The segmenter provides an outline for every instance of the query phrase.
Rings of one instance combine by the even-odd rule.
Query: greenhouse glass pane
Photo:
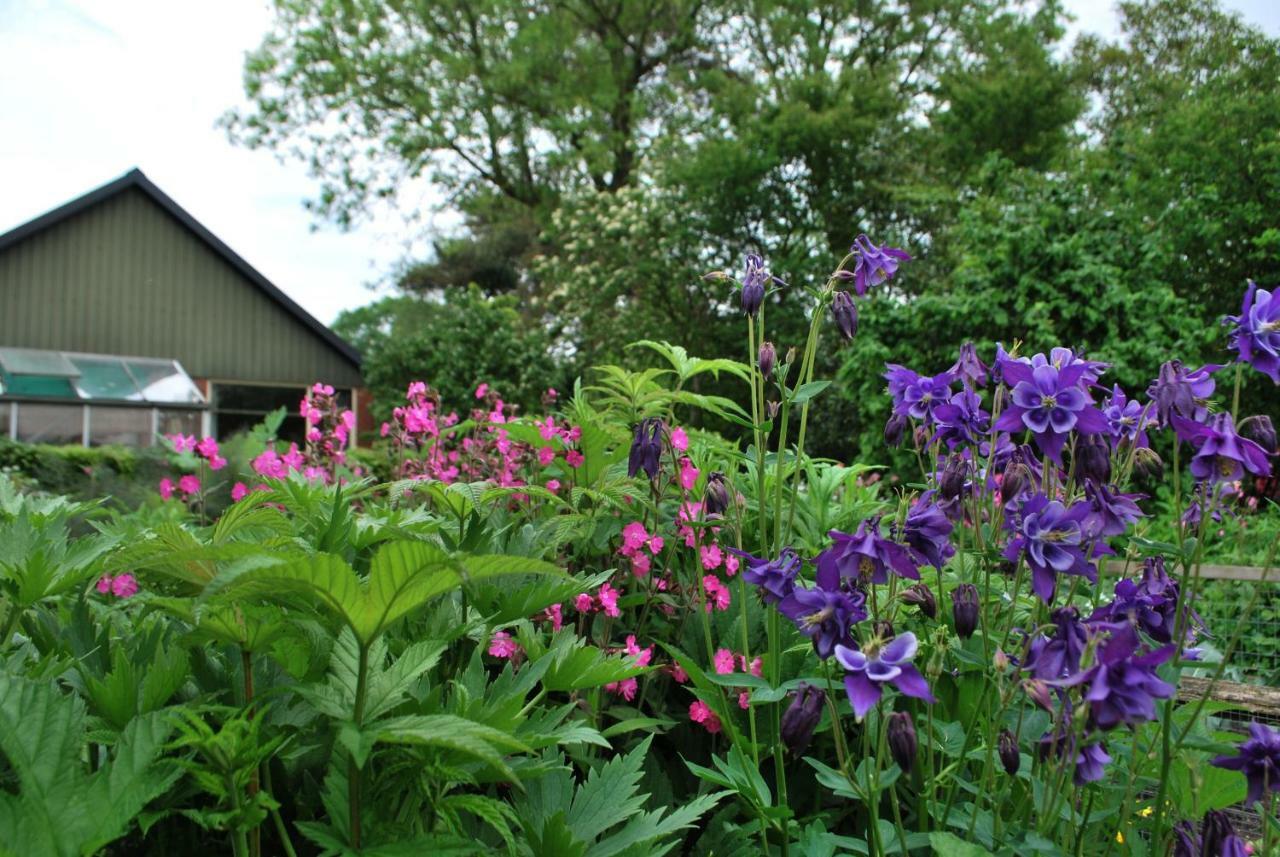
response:
[[[170,435],[177,434],[198,436],[202,434],[201,429],[201,412],[195,411],[161,410],[159,418],[158,430],[161,435]]]
[[[116,358],[76,356],[71,360],[80,371],[80,375],[75,381],[75,386],[83,398],[131,401],[142,401],[142,393],[126,369],[122,361]]]
[[[144,447],[151,446],[153,441],[152,426],[152,409],[144,407],[114,407],[95,405],[89,408],[89,446],[116,445],[132,447]]]
[[[0,403],[0,440],[7,439],[10,437],[11,413],[11,406],[7,403]]]
[[[66,377],[53,377],[33,375],[10,375],[5,378],[6,393],[10,395],[23,395],[54,398],[80,398],[70,379]]]
[[[78,370],[62,352],[17,348],[0,348],[0,367],[7,373],[13,375],[29,375],[50,376],[67,378],[77,376]]]
[[[84,406],[67,404],[39,404],[23,402],[18,407],[17,439],[29,443],[41,443],[58,445],[81,444],[83,439]]]
[[[126,360],[128,368],[142,389],[142,396],[148,402],[184,404],[188,403],[199,404],[204,402],[204,398],[190,377],[173,361]]]

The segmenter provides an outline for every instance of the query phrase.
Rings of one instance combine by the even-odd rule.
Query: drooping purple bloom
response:
[[[1239,771],[1245,775],[1248,785],[1246,803],[1252,804],[1261,799],[1265,791],[1280,792],[1280,731],[1254,721],[1249,727],[1250,735],[1238,748],[1237,755],[1221,755],[1211,761],[1212,766]]]
[[[1091,512],[1089,503],[1079,502],[1068,508],[1056,500],[1050,500],[1042,493],[1029,498],[1009,521],[1015,524],[1017,530],[1003,553],[1006,559],[1014,563],[1024,555],[1032,574],[1032,586],[1037,595],[1048,604],[1053,600],[1058,574],[1082,575],[1091,582],[1096,582],[1097,570],[1086,554],[1084,523]],[[1101,546],[1095,546],[1094,553],[1098,553]]]
[[[1042,759],[1071,759],[1075,764],[1073,782],[1079,786],[1102,779],[1105,774],[1105,765],[1112,761],[1102,743],[1086,744],[1082,749],[1070,729],[1060,727],[1045,733],[1039,741],[1039,752]],[[1084,740],[1090,740],[1087,735]]]
[[[966,342],[961,346],[957,362],[950,368],[949,372],[959,378],[965,383],[974,387],[983,387],[987,384],[989,369],[978,357],[974,343]]]
[[[1150,652],[1138,654],[1138,637],[1131,626],[1123,626],[1100,647],[1097,662],[1079,676],[1065,681],[1088,684],[1083,698],[1090,704],[1090,722],[1104,731],[1123,725],[1135,725],[1157,718],[1155,700],[1171,698],[1176,688],[1158,677],[1155,669],[1174,655],[1175,646],[1167,645]]]
[[[780,727],[782,741],[793,756],[801,756],[808,747],[814,732],[821,719],[822,711],[826,698],[826,692],[808,683],[801,683],[792,694],[792,702],[782,717]]]
[[[759,588],[764,601],[769,604],[776,604],[793,592],[795,588],[795,581],[803,561],[791,547],[782,549],[777,559],[759,558],[745,552],[731,548],[729,550],[744,560],[743,579],[748,583]]]
[[[912,770],[918,747],[918,740],[913,721],[909,712],[903,711],[896,711],[889,714],[888,725],[887,742],[891,756],[900,769],[907,772]]]
[[[856,717],[860,720],[881,698],[884,684],[891,684],[904,694],[928,702],[935,701],[923,676],[911,663],[918,649],[918,641],[912,632],[904,632],[883,646],[864,652],[846,645],[836,645],[835,650],[836,659],[846,671],[845,687]]]
[[[1028,653],[1023,663],[1023,669],[1039,680],[1056,682],[1077,675],[1080,670],[1081,661],[1089,639],[1089,629],[1080,621],[1077,611],[1069,606],[1054,611],[1052,618],[1056,628],[1052,637],[1039,636],[1031,642]]]
[[[1280,384],[1280,290],[1272,291],[1258,288],[1254,281],[1248,281],[1240,316],[1227,316],[1225,321],[1232,325],[1228,340],[1229,345],[1237,351],[1239,359],[1271,378],[1274,383]]]
[[[723,514],[730,504],[730,487],[726,481],[724,473],[719,471],[714,471],[708,475],[703,497],[703,510],[708,517]]]
[[[1213,394],[1216,384],[1211,375],[1223,366],[1216,364],[1209,364],[1195,370],[1187,370],[1177,359],[1162,364],[1157,378],[1147,390],[1147,395],[1155,404],[1160,425],[1167,426],[1173,413],[1190,420],[1203,421],[1209,416],[1205,401]]]
[[[894,404],[894,411],[928,423],[934,422],[933,410],[935,406],[947,402],[953,393],[951,387],[956,377],[948,372],[933,376],[922,376],[911,370],[897,364],[886,364],[887,370],[884,376],[888,382],[888,388]]]
[[[1200,857],[1247,857],[1249,852],[1244,841],[1237,833],[1227,813],[1221,810],[1211,810],[1205,813],[1201,828]]]
[[[956,634],[962,639],[968,639],[978,627],[980,616],[980,607],[979,598],[976,586],[970,583],[962,583],[952,590],[951,595],[953,606],[953,621]]]
[[[1272,473],[1267,454],[1259,444],[1238,435],[1230,413],[1223,412],[1213,415],[1208,424],[1191,421],[1175,414],[1171,419],[1176,432],[1180,438],[1191,443],[1196,452],[1188,468],[1197,480],[1211,483],[1239,481],[1246,470],[1256,476],[1267,477]]]
[[[917,501],[908,512],[903,529],[903,539],[918,565],[928,565],[941,569],[950,557],[955,554],[955,549],[949,541],[954,526],[936,503]]]
[[[1109,482],[1111,477],[1111,447],[1103,435],[1088,435],[1079,439],[1074,448],[1072,466],[1075,478],[1079,481],[1105,483]]]
[[[827,589],[819,587],[811,590],[796,588],[778,603],[777,610],[795,623],[801,634],[811,638],[816,653],[823,659],[830,657],[838,645],[853,645],[850,628],[854,624],[866,619],[865,595],[856,589],[848,592],[837,588]]]
[[[858,315],[856,306],[852,298],[847,292],[837,291],[833,297],[831,307],[832,316],[839,332],[846,341],[850,341],[855,338],[858,326]]]
[[[972,390],[966,387],[946,401],[933,407],[933,415],[938,427],[933,441],[943,441],[950,449],[965,444],[975,444],[990,431],[990,415],[982,409],[980,397]]]
[[[1239,423],[1238,430],[1241,436],[1254,441],[1266,452],[1272,455],[1277,452],[1277,434],[1270,417],[1266,415],[1253,415],[1246,418]]]
[[[905,431],[909,424],[908,417],[904,414],[894,412],[885,423],[884,434],[885,444],[892,448],[896,448],[901,444]]]
[[[1078,362],[1061,369],[1047,364],[1034,367],[1015,361],[1006,361],[1002,368],[1005,383],[1012,386],[1011,402],[994,426],[998,430],[1017,432],[1027,429],[1031,431],[1040,450],[1057,462],[1061,462],[1061,451],[1069,433],[1074,430],[1082,434],[1105,432],[1108,428],[1106,418],[1092,403],[1092,399],[1083,385],[1090,364]]]
[[[1091,510],[1085,524],[1085,529],[1093,535],[1114,536],[1121,535],[1144,514],[1135,501],[1145,496],[1141,494],[1130,494],[1114,493],[1103,484],[1088,480],[1085,487],[1086,494]]]
[[[1117,440],[1123,440],[1139,446],[1148,446],[1148,441],[1145,429],[1155,421],[1153,405],[1144,405],[1135,400],[1129,399],[1119,385],[1114,385],[1111,396],[1103,402],[1102,411],[1107,420],[1111,436]]]
[[[859,234],[849,252],[856,254],[854,273],[854,289],[859,296],[864,296],[869,288],[891,279],[895,274],[900,264],[911,260],[911,256],[901,249],[886,246],[876,247],[865,234]]]
[[[818,555],[815,562],[819,584],[832,589],[839,578],[851,578],[864,583],[887,583],[889,569],[903,577],[915,580],[921,579],[918,568],[907,548],[880,535],[880,518],[864,519],[853,535],[834,530],[827,533],[833,541],[832,546]]]
[[[755,316],[758,312],[765,296],[766,283],[775,278],[766,270],[763,258],[756,254],[748,254],[746,258],[745,272],[742,279],[741,296],[741,304],[744,312],[749,316]]]
[[[1089,618],[1089,623],[1125,620],[1158,642],[1165,644],[1173,642],[1180,607],[1178,584],[1167,574],[1163,557],[1150,557],[1145,560],[1143,574],[1139,580],[1123,579],[1116,584],[1113,601],[1098,608]],[[1204,630],[1204,623],[1193,609],[1186,620],[1186,643],[1192,642],[1197,634]]]
[[[662,453],[663,423],[659,418],[648,418],[639,422],[635,428],[633,441],[630,450],[628,464],[628,475],[633,477],[643,470],[651,480],[657,477]]]

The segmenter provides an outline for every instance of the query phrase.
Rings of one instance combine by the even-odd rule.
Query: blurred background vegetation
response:
[[[841,459],[884,460],[879,436],[888,405],[880,375],[887,360],[932,373],[950,367],[958,343],[972,338],[988,357],[996,341],[1025,340],[1035,349],[1067,344],[1114,363],[1117,382],[1140,392],[1165,359],[1226,362],[1220,317],[1237,310],[1247,278],[1269,286],[1280,276],[1280,44],[1208,0],[1120,3],[1121,37],[1112,43],[1088,34],[1066,45],[1062,5],[969,0],[782,2],[775,0],[610,0],[295,1],[279,4],[275,29],[246,64],[246,88],[253,106],[226,119],[232,137],[247,145],[303,154],[322,183],[316,214],[349,226],[410,177],[426,177],[442,187],[466,224],[425,259],[404,261],[397,295],[343,316],[336,329],[366,353],[368,380],[384,411],[420,376],[462,406],[473,385],[485,380],[525,407],[600,363],[621,360],[624,344],[642,337],[684,344],[694,355],[744,357],[744,326],[726,284],[700,279],[705,271],[740,268],[743,254],[757,251],[790,286],[766,308],[770,335],[783,353],[804,335],[800,288],[820,283],[859,232],[909,250],[917,259],[885,292],[864,303],[859,337],[843,349],[827,334],[819,371],[842,381],[816,407],[812,450]],[[1276,389],[1255,378],[1243,410],[1275,413]]]

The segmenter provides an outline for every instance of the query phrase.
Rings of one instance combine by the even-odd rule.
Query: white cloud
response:
[[[244,53],[257,45],[269,26],[271,11],[266,0],[228,0],[199,4],[177,0],[0,0],[0,232],[6,231],[137,166],[200,221],[323,322],[330,322],[341,309],[358,306],[372,299],[364,284],[381,279],[406,249],[406,236],[422,237],[396,214],[385,213],[346,235],[316,222],[301,205],[317,188],[301,164],[233,146],[214,122],[227,108],[242,103],[241,74]],[[1116,34],[1113,0],[1067,0],[1077,19],[1071,30]],[[1233,0],[1228,4],[1275,35],[1280,33],[1280,5],[1271,0]]]

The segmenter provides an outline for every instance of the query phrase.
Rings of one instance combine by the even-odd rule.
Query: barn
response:
[[[355,349],[314,318],[138,171],[133,171],[0,236],[0,436],[26,442],[150,446],[159,433],[204,433],[226,438],[249,427],[280,406],[290,409],[281,436],[302,437],[298,403],[312,382],[332,384],[342,402],[360,415],[360,430],[368,430],[368,396],[361,388],[361,358]]]

